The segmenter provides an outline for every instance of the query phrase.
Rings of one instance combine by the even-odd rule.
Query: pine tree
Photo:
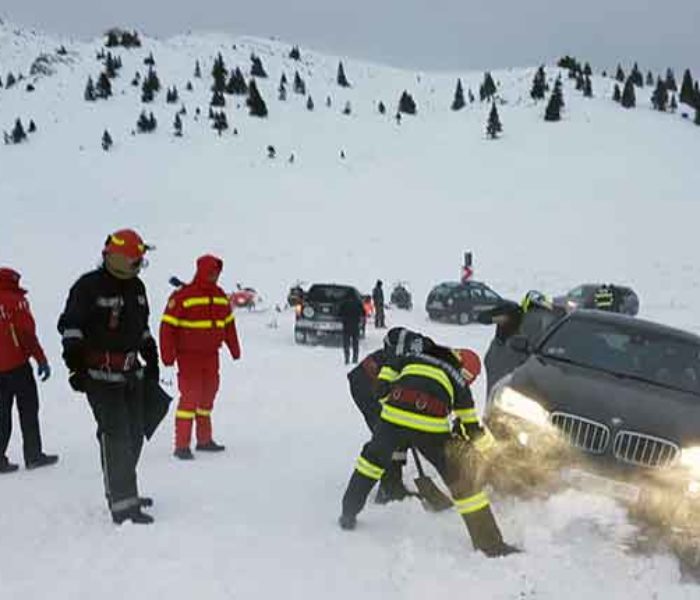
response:
[[[5,85],[5,89],[9,89],[15,85],[16,83],[16,79],[13,73],[11,71],[7,76]]]
[[[692,76],[690,70],[686,69],[683,76],[680,92],[680,97],[679,95],[680,102],[689,105],[693,105],[694,95],[694,84]]]
[[[288,83],[288,80],[285,72],[283,72],[280,79],[280,85],[284,85],[285,87]]]
[[[200,60],[196,60],[194,75],[195,78],[200,78],[202,77],[201,68],[199,61]]]
[[[561,79],[557,78],[554,89],[551,95],[547,106],[545,110],[545,121],[554,122],[561,120],[561,110],[564,106],[564,101],[563,96]]]
[[[190,91],[189,92],[193,91],[193,84],[190,82],[192,81],[188,81],[186,85],[186,91]]]
[[[582,91],[584,88],[585,84],[585,80],[583,75],[580,71],[576,76],[576,86],[575,86],[577,91]]]
[[[306,106],[307,110],[312,111],[314,110],[314,103],[312,98],[310,94],[307,99]]]
[[[350,101],[347,101],[344,108],[342,112],[345,115],[350,115],[352,112],[351,104]]]
[[[672,113],[676,112],[678,108],[678,105],[675,94],[672,94],[670,104],[669,106]]]
[[[305,83],[297,71],[295,71],[294,81],[293,85],[293,89],[296,94],[302,95],[306,95],[306,87]]]
[[[332,106],[331,96],[327,96],[326,101],[326,107],[329,108]]]
[[[144,111],[142,111],[137,121],[137,131],[140,133],[145,133],[149,131],[149,121],[148,117]]]
[[[255,80],[252,78],[248,86],[248,96],[246,103],[249,109],[249,115],[263,118],[268,115],[267,107],[263,99],[258,90]]]
[[[631,77],[626,81],[622,95],[621,101],[621,105],[625,108],[634,108],[636,105],[636,96],[634,86]]]
[[[646,79],[646,85],[649,86],[653,86],[654,84],[654,79],[653,75],[651,71],[648,71]]]
[[[112,92],[111,83],[109,78],[105,72],[101,72],[100,76],[96,85],[95,92],[96,96],[100,98],[106,99],[112,96]]]
[[[173,125],[174,131],[174,135],[177,137],[182,137],[183,133],[183,126],[181,118],[179,113],[176,113],[176,114]]]
[[[86,86],[84,93],[84,99],[87,101],[92,102],[96,100],[95,90],[93,82],[92,77],[89,77]]]
[[[108,131],[108,130],[105,129],[103,133],[101,141],[102,149],[105,151],[109,151],[113,145],[113,141],[111,136]]]
[[[23,127],[20,119],[17,118],[12,132],[11,134],[11,138],[14,144],[18,144],[25,140],[26,140],[27,136]]]
[[[337,79],[336,77],[337,84],[341,87],[350,87],[350,84],[346,76],[344,68],[342,61],[340,61],[338,65],[337,74]]]
[[[152,87],[149,82],[148,78],[144,78],[142,86],[142,90],[141,101],[144,103],[151,103],[154,99],[154,92]]]
[[[253,54],[251,57],[252,66],[251,67],[251,75],[254,77],[267,78],[267,74],[263,66],[262,62],[260,58]]]
[[[495,139],[499,136],[497,135],[502,132],[502,127],[495,102],[493,101],[487,124],[486,133],[491,139]]]
[[[131,84],[133,87],[137,87],[140,85],[141,81],[141,76],[139,72],[136,72],[132,80],[131,79]]]
[[[108,52],[106,58],[104,65],[105,67],[105,72],[107,76],[111,79],[115,78],[117,73],[117,64],[111,52]]]
[[[226,115],[224,111],[218,111],[214,116],[213,123],[212,127],[217,131],[220,136],[222,135],[222,132],[228,129],[228,123]]]
[[[665,111],[667,107],[668,99],[668,91],[664,82],[660,78],[657,80],[657,84],[651,98],[652,105],[655,110],[661,111]]]
[[[171,104],[176,103],[179,101],[179,95],[176,87],[174,85],[172,89],[168,89],[166,96],[166,102]]]
[[[454,95],[454,98],[451,107],[452,110],[455,111],[461,110],[466,105],[463,88],[462,84],[461,79],[458,78]]]
[[[384,103],[382,102],[384,101],[380,101],[378,104],[378,110],[380,114],[384,115],[386,112],[386,108]]]
[[[618,84],[616,83],[614,87],[613,97],[613,101],[620,103],[621,101],[621,92]]]
[[[3,86],[2,78],[0,75],[0,89],[4,87]]]
[[[532,87],[530,93],[531,98],[536,101],[540,100],[545,98],[546,86],[546,77],[544,67],[540,66],[535,75],[533,79]]]
[[[111,30],[107,32],[107,39],[104,45],[109,48],[119,46],[120,42],[116,30]]]
[[[157,121],[153,113],[151,112],[150,112],[148,120],[149,132],[155,131],[157,127]]]
[[[227,104],[223,92],[218,90],[213,92],[212,98],[209,104],[214,107],[223,107]]]
[[[228,88],[232,94],[237,95],[246,95],[248,92],[248,87],[243,74],[240,68],[236,67],[233,72],[231,76],[231,80],[229,82]]]
[[[152,91],[155,93],[160,91],[161,87],[160,81],[155,70],[153,68],[149,67],[148,73],[145,80]]]
[[[35,122],[31,119],[30,120],[27,131],[29,133],[35,133],[37,129]]]
[[[584,87],[584,97],[588,98],[592,98],[593,96],[592,83],[590,76],[586,76],[585,78]]]
[[[214,80],[212,91],[220,93],[224,92],[226,88],[226,83],[228,72],[221,54],[219,52],[216,59],[215,59],[211,74]]]
[[[482,86],[482,100],[492,100],[497,91],[497,88],[493,79],[489,71],[484,74],[484,80]]]
[[[293,60],[299,61],[301,58],[300,50],[299,50],[298,46],[294,46],[290,52],[289,54],[289,58]]]
[[[152,51],[143,61],[145,65],[151,66],[155,66],[155,60],[153,56]]]
[[[633,69],[630,76],[634,85],[638,87],[644,87],[644,80],[643,76],[638,67],[637,63],[634,63]]]
[[[694,121],[695,125],[696,125],[700,126],[700,106],[698,107],[696,107],[696,111]]]
[[[584,75],[587,77],[591,77],[593,73],[592,74],[592,69],[589,63],[587,62],[586,61],[584,68]]]
[[[678,90],[673,70],[669,67],[667,70],[665,83],[667,90],[673,92],[677,92]]]
[[[398,111],[401,113],[415,115],[417,111],[417,107],[415,102],[412,96],[404,89],[399,101]]]
[[[624,83],[626,78],[623,70],[620,64],[618,64],[617,71],[615,79],[620,83]]]
[[[285,84],[281,81],[278,88],[278,100],[282,101],[286,101],[287,97],[287,93]]]

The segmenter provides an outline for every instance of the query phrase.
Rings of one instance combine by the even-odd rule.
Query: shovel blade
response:
[[[425,509],[431,512],[440,512],[448,509],[453,506],[453,502],[447,495],[443,493],[431,478],[426,476],[422,476],[415,479],[414,481],[419,493]]]

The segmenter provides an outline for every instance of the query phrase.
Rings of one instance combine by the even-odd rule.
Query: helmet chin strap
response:
[[[121,280],[126,280],[134,278],[138,275],[140,268],[130,268],[128,265],[128,260],[119,255],[111,254],[104,254],[104,262],[106,270],[114,277]]]

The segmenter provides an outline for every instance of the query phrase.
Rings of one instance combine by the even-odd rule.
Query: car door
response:
[[[480,313],[491,308],[498,303],[500,299],[497,294],[482,284],[473,283],[470,288],[471,306],[471,313],[474,318]]]

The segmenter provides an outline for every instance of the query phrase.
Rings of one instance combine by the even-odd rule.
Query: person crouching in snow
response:
[[[196,423],[196,450],[214,452],[224,451],[225,447],[215,442],[212,436],[211,415],[215,398],[219,387],[219,348],[225,342],[234,361],[239,359],[241,354],[234,316],[227,296],[217,283],[223,267],[223,260],[208,254],[197,259],[195,276],[191,283],[184,286],[171,295],[161,320],[160,339],[162,361],[168,367],[177,362],[180,399],[176,414],[174,456],[187,461],[194,458],[190,446],[193,423]]]

